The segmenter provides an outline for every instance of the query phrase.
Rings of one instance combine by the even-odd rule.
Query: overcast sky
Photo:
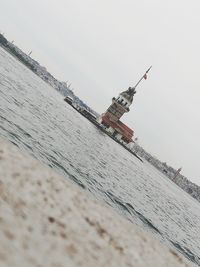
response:
[[[75,94],[84,100],[87,104],[100,113],[104,112],[111,102],[111,98],[136,83],[150,65],[154,65],[146,80],[138,87],[131,110],[121,120],[135,130],[135,136],[139,137],[139,143],[148,151],[160,159],[176,168],[183,167],[182,173],[195,183],[200,184],[199,162],[200,140],[200,104],[200,36],[199,32],[200,22],[200,0],[170,0],[166,1],[156,0],[48,0],[0,0],[0,29],[10,41],[14,40],[15,44],[27,52],[33,51],[32,57],[37,60],[51,72],[58,79],[71,82]]]

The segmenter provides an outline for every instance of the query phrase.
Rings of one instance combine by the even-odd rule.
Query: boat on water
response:
[[[72,105],[73,102],[73,98],[69,96],[66,96],[64,99],[64,101],[71,105]]]

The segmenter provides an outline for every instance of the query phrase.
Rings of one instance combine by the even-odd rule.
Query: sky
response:
[[[12,41],[25,52],[33,51],[31,56],[47,68],[49,72],[62,81],[68,81],[76,94],[92,108],[99,113],[103,113],[111,103],[111,99],[130,86],[134,86],[149,66],[153,66],[146,80],[139,85],[130,111],[121,120],[134,130],[140,144],[150,153],[175,168],[183,167],[182,174],[188,177],[191,181],[200,185],[199,161],[200,139],[200,109],[199,105],[200,95],[200,37],[199,33],[200,17],[200,0],[170,0],[166,1],[156,0],[55,0],[0,0],[0,32],[5,34],[5,37]]]

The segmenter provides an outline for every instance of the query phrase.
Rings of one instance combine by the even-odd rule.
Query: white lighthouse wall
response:
[[[107,131],[108,132],[112,134],[114,133],[115,129],[111,127],[110,127],[106,129]]]
[[[127,147],[133,151],[134,146],[134,142],[133,141],[127,144]]]
[[[122,135],[118,133],[115,137],[116,139],[120,141],[122,137]]]

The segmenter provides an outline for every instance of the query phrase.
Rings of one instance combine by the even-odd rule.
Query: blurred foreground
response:
[[[117,214],[103,203],[96,200],[81,188],[55,173],[49,168],[40,163],[26,154],[22,154],[18,148],[4,140],[0,140],[0,238],[1,242],[0,249],[0,266],[3,267],[13,266],[17,267],[30,266],[38,267],[47,266],[57,267],[68,266],[132,266],[136,267],[185,266],[193,266],[175,252],[165,247],[157,240],[153,238],[150,234],[143,231]]]

